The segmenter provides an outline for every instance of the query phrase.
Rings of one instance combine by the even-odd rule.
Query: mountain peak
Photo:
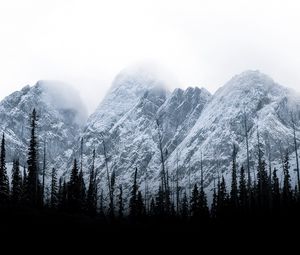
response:
[[[114,80],[111,87],[110,92],[116,89],[136,90],[138,91],[147,89],[151,89],[155,87],[162,88],[166,88],[166,77],[159,71],[157,67],[151,65],[147,65],[143,64],[144,65],[136,65],[130,66],[121,70]]]

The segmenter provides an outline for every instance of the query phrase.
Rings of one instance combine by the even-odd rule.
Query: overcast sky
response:
[[[174,75],[180,87],[195,86],[203,86],[213,92],[236,74],[248,69],[258,69],[274,78],[277,82],[300,91],[300,29],[300,5],[299,1],[253,0],[184,0],[180,1],[172,0],[118,0],[77,0],[0,0],[0,99],[27,84],[33,85],[37,80],[44,79],[59,80],[69,83],[78,89],[90,112],[94,110],[107,90],[116,74],[125,67],[139,62],[148,61],[158,64]]]

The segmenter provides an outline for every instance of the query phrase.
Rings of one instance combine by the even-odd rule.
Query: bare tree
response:
[[[292,113],[291,112],[291,117],[293,129],[294,142],[294,146],[296,159],[296,167],[297,175],[297,179],[298,191],[300,188],[300,181],[299,164],[298,153],[297,148],[298,150],[297,142],[296,133],[295,120]]]
[[[251,186],[251,179],[250,168],[250,164],[249,147],[249,139],[248,135],[249,129],[248,131],[247,116],[245,110],[244,111],[244,128],[246,143],[247,160],[247,176],[248,178],[247,187],[250,192]]]
[[[108,160],[106,145],[104,137],[105,136],[101,133],[100,135],[102,139],[103,150],[105,162],[106,172],[107,177],[107,181],[109,192],[110,206],[110,210],[112,214],[114,211],[114,203],[113,194],[111,186],[111,179],[109,171]]]

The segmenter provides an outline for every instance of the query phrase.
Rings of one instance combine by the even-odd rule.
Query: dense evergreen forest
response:
[[[72,170],[68,180],[61,178],[57,175],[57,170],[53,168],[51,172],[51,182],[46,193],[45,172],[45,158],[43,163],[43,167],[39,167],[38,157],[39,147],[37,136],[37,128],[38,120],[35,109],[30,116],[30,126],[31,132],[28,148],[27,167],[21,167],[18,158],[14,159],[11,179],[7,175],[5,151],[6,149],[4,133],[1,142],[0,171],[0,214],[13,219],[6,224],[22,224],[22,220],[41,223],[45,221],[62,223],[76,226],[81,225],[102,229],[113,229],[128,228],[132,226],[140,226],[144,228],[163,227],[167,229],[210,229],[214,226],[248,224],[249,226],[254,222],[263,222],[277,227],[279,223],[298,225],[300,213],[299,166],[297,158],[297,184],[294,188],[291,181],[289,152],[286,150],[281,169],[272,169],[267,167],[263,146],[260,142],[259,133],[257,139],[257,147],[258,159],[255,179],[251,180],[248,166],[237,168],[236,157],[237,151],[234,145],[232,148],[231,177],[231,186],[227,185],[223,176],[219,177],[214,186],[212,203],[208,204],[203,182],[203,170],[201,166],[201,181],[193,186],[190,192],[184,191],[182,196],[179,195],[178,180],[175,188],[175,192],[171,191],[169,178],[163,163],[161,169],[161,181],[158,192],[146,198],[138,186],[137,177],[139,169],[135,169],[130,195],[128,198],[124,197],[122,186],[116,187],[115,173],[106,169],[107,187],[97,187],[97,172],[93,162],[88,178],[84,178],[80,161],[74,160]],[[103,189],[108,189],[109,206],[105,206],[103,200]],[[283,180],[279,181],[279,171],[283,171]],[[91,157],[94,162],[96,156],[94,151]],[[297,147],[295,137],[295,149]],[[162,149],[160,145],[161,152],[163,157]],[[126,205],[124,201],[129,201]]]

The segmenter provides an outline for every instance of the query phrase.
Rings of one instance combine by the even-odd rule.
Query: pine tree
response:
[[[196,183],[193,188],[192,193],[190,200],[191,207],[190,210],[190,214],[192,218],[198,218],[200,216],[199,199],[199,193],[198,188]]]
[[[224,217],[227,209],[228,195],[226,189],[226,183],[224,178],[222,175],[222,180],[218,185],[218,192],[217,199],[218,197],[217,204],[217,217]]]
[[[81,211],[84,211],[86,208],[86,189],[83,175],[83,171],[81,170],[80,170],[78,178],[79,184],[78,183],[79,187],[79,204],[80,204],[79,206]]]
[[[114,202],[115,185],[116,179],[115,171],[113,171],[111,175],[110,184],[111,195],[110,199],[109,210],[109,214],[111,218],[114,218],[115,213]]]
[[[1,143],[0,162],[0,205],[5,205],[8,203],[9,199],[9,182],[7,174],[6,163],[5,159],[6,155],[5,144],[5,137],[3,132],[3,134]]]
[[[62,199],[63,189],[62,178],[63,177],[59,178],[58,191],[57,200],[58,198],[58,209],[62,209]]]
[[[19,163],[19,159],[17,159],[13,161],[12,176],[12,185],[11,198],[12,202],[14,205],[18,205],[20,202],[22,198],[22,179],[20,171]]]
[[[268,208],[269,206],[269,200],[268,202],[269,196],[269,189],[270,189],[269,185],[269,181],[268,174],[266,168],[266,164],[264,158],[264,154],[262,150],[262,145],[260,141],[259,133],[257,133],[257,138],[258,142],[257,147],[258,145],[258,158],[257,177],[257,193],[259,205],[260,208],[264,210]]]
[[[189,204],[188,201],[187,195],[185,190],[182,201],[181,214],[182,217],[185,221],[188,218],[189,214],[188,205]]]
[[[280,189],[279,180],[277,176],[277,172],[276,168],[274,168],[272,180],[272,198],[273,204],[272,202],[273,208],[276,212],[280,207]]]
[[[103,190],[101,190],[99,200],[99,214],[102,218],[103,217],[105,216],[104,209],[104,201],[103,201],[104,199]]]
[[[217,216],[217,205],[218,207],[217,203],[218,199],[216,190],[215,186],[215,182],[214,184],[213,195],[213,200],[211,206],[211,217],[215,219]]]
[[[234,144],[233,148],[232,163],[232,175],[231,190],[230,194],[231,204],[234,208],[237,208],[238,206],[238,195],[237,178],[236,160],[237,149],[236,151],[236,147]]]
[[[93,156],[91,169],[89,179],[89,185],[87,195],[87,210],[90,215],[95,215],[97,210],[97,200],[96,181],[96,175],[94,170],[95,168],[95,150],[93,150]]]
[[[134,180],[131,193],[131,197],[129,203],[129,215],[131,218],[135,218],[137,215],[137,207],[136,203],[137,199],[137,193],[138,189],[137,184],[137,167],[135,170],[134,176]]]
[[[80,211],[81,207],[80,201],[81,197],[81,190],[78,172],[77,161],[75,158],[71,174],[70,179],[68,186],[68,207],[71,212],[76,212]]]
[[[28,181],[26,168],[24,165],[23,170],[22,182],[21,186],[22,192],[21,199],[23,204],[27,204],[28,202],[27,190],[29,189],[27,187]]]
[[[155,202],[154,198],[151,198],[150,204],[150,208],[149,215],[151,216],[155,216],[155,210],[156,210],[155,206]]]
[[[245,174],[245,170],[243,166],[242,166],[240,170],[240,174],[239,189],[239,204],[243,212],[247,209],[248,199],[248,193],[246,181]]]
[[[40,187],[38,176],[38,144],[36,131],[37,127],[37,117],[36,110],[34,109],[30,117],[31,117],[30,128],[31,126],[31,136],[29,144],[28,154],[28,158],[27,162],[28,166],[27,190],[27,194],[30,205],[37,206],[39,202],[39,193]]]
[[[119,199],[118,204],[119,204],[118,215],[120,219],[123,219],[124,215],[124,209],[123,196],[123,192],[122,185],[120,185],[119,188],[119,197],[118,195]]]
[[[144,217],[145,213],[145,206],[143,200],[142,194],[141,191],[138,191],[136,205],[137,211],[137,215],[138,219],[142,219]]]
[[[209,216],[209,210],[207,202],[207,197],[205,192],[203,186],[200,187],[199,198],[199,212],[202,219],[207,219]]]
[[[57,172],[55,168],[53,168],[51,174],[51,184],[50,201],[50,206],[52,209],[56,209],[58,205],[58,195],[57,178]]]
[[[156,216],[161,217],[165,216],[165,205],[164,200],[165,202],[164,198],[165,200],[165,194],[163,190],[163,186],[159,186],[159,189],[156,196],[156,200],[155,211]]]
[[[289,160],[289,155],[288,150],[285,155],[284,162],[284,173],[283,171],[284,177],[283,184],[282,197],[282,201],[284,206],[287,207],[291,205],[292,195],[291,183],[289,171],[290,167]]]

